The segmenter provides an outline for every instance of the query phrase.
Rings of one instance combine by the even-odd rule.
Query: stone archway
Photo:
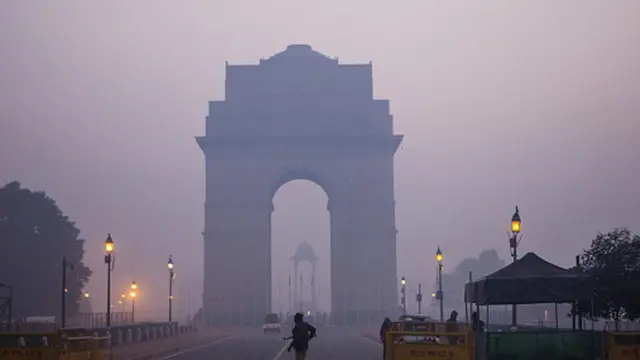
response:
[[[206,158],[206,189],[204,247],[205,266],[203,308],[207,321],[215,323],[256,323],[271,309],[271,261],[270,257],[272,200],[277,190],[291,180],[309,180],[323,188],[329,199],[331,234],[331,277],[332,319],[337,323],[355,323],[361,318],[377,318],[397,312],[395,203],[394,198],[393,157],[402,139],[402,135],[394,135],[388,100],[373,100],[372,65],[344,65],[313,50],[308,45],[291,45],[284,51],[254,65],[226,65],[226,101],[210,101],[205,136],[196,138]]]
[[[319,258],[316,254],[311,245],[305,241],[298,244],[298,246],[294,254],[290,259],[293,263],[293,304],[291,313],[294,313],[298,311],[304,312],[306,310],[310,311],[315,315],[317,311],[317,305],[315,281],[316,275],[316,268]],[[311,266],[310,284],[311,292],[311,298],[310,307],[306,308],[303,306],[304,298],[303,275],[299,271],[299,266],[301,262],[308,262]]]

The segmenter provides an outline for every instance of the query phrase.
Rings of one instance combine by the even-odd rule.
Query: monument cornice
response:
[[[394,134],[386,136],[342,136],[338,135],[334,136],[228,136],[220,135],[196,137],[197,142],[203,151],[210,149],[256,149],[303,148],[308,149],[309,147],[328,148],[334,149],[339,148],[360,148],[365,149],[386,148],[390,150],[392,155],[395,153],[403,139],[403,135]]]

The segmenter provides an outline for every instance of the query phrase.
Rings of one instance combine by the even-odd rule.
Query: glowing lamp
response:
[[[520,232],[521,228],[521,218],[520,218],[518,206],[516,206],[516,208],[515,212],[512,217],[511,222],[511,230],[514,234],[518,234]]]
[[[108,236],[105,242],[105,251],[107,254],[111,254],[114,250],[114,243],[112,239],[110,234],[108,234]]]

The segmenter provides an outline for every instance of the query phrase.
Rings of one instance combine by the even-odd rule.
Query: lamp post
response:
[[[169,272],[169,323],[173,322],[172,321],[172,304],[173,300],[172,291],[172,287],[174,276],[174,263],[172,259],[172,256],[170,254],[169,259],[167,265]]]
[[[444,323],[443,293],[442,273],[443,267],[443,254],[439,246],[438,246],[436,254],[436,260],[438,264],[438,291],[436,296],[439,301],[440,315],[440,321]]]
[[[137,295],[136,293],[137,287],[137,283],[134,281],[132,281],[131,286],[130,296],[132,300],[132,323],[135,323],[135,300]]]
[[[422,314],[422,308],[421,306],[422,300],[421,283],[419,283],[418,286],[418,292],[416,295],[416,300],[418,308],[418,313],[419,315]]]
[[[61,328],[66,328],[66,302],[67,294],[68,290],[66,282],[67,278],[66,273],[67,268],[73,271],[73,264],[67,262],[66,257],[63,256],[62,263],[62,278],[61,299],[62,303],[61,304]]]
[[[511,219],[511,230],[512,234],[509,239],[510,251],[512,258],[513,262],[517,262],[517,249],[521,238],[522,237],[518,238],[521,228],[521,219],[519,213],[519,209],[516,205],[515,212]],[[512,304],[512,325],[513,327],[517,326],[517,309],[516,304]]]
[[[115,262],[114,249],[114,243],[112,239],[109,233],[105,243],[105,262],[107,265],[107,304],[106,323],[106,327],[109,328],[111,324],[111,273],[114,267]]]
[[[406,280],[404,276],[401,279],[401,292],[402,296],[401,300],[403,312],[404,315],[406,315]]]
[[[121,293],[121,298],[118,303],[121,305],[121,309],[122,313],[125,313],[125,301],[127,297],[127,295],[123,293],[122,295]]]

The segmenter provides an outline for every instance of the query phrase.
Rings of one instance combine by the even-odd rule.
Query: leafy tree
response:
[[[579,270],[589,275],[593,292],[593,301],[583,301],[578,303],[577,313],[591,319],[611,319],[617,322],[623,319],[635,320],[640,316],[640,306],[637,301],[640,297],[640,237],[623,228],[624,229],[615,229],[611,232],[598,234],[592,242],[591,247],[583,252],[581,256],[581,266]]]
[[[62,260],[65,256],[68,263],[73,265],[73,269],[67,269],[67,314],[72,315],[77,312],[82,289],[92,272],[82,263],[84,252],[84,241],[78,238],[80,232],[70,220],[63,214],[54,201],[43,192],[35,192],[21,187],[17,181],[0,188],[0,281],[13,287],[13,319],[29,316],[59,316],[61,312]]]
[[[465,285],[468,281],[470,271],[472,272],[473,280],[477,280],[479,278],[490,274],[505,266],[505,261],[499,258],[496,250],[491,249],[482,251],[477,258],[468,258],[464,259],[449,273],[443,274],[443,290],[445,294],[445,301],[449,307],[464,308],[464,289]]]

